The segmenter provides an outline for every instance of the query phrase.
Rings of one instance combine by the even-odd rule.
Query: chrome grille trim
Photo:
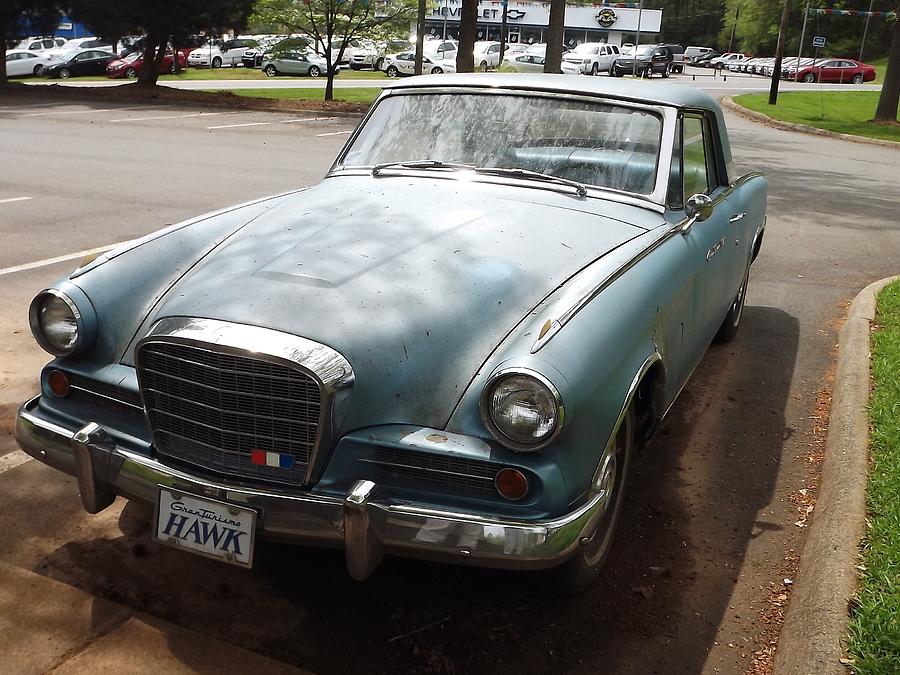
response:
[[[156,448],[161,455],[217,472],[296,485],[314,483],[320,475],[334,439],[335,415],[342,413],[354,375],[349,362],[333,349],[310,340],[270,329],[207,319],[173,317],[159,320],[134,348],[138,378]],[[289,470],[250,464],[249,449],[262,449],[293,455],[294,467]],[[183,451],[173,454],[166,451],[166,444],[176,442]],[[266,447],[256,448],[255,440],[263,441]]]
[[[420,480],[450,487],[461,487],[496,494],[494,480],[497,473],[504,465],[463,457],[432,453],[409,451],[397,448],[380,447],[376,449],[373,457],[358,460],[376,466],[382,478],[389,476],[402,479]]]
[[[101,399],[100,403],[107,402],[127,409],[132,412],[138,412],[142,413],[144,409],[140,393],[135,391],[101,381],[79,375],[74,373],[66,372],[70,384],[70,388],[77,395],[90,399]]]

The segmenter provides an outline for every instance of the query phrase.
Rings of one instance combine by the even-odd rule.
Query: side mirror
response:
[[[712,215],[714,206],[712,199],[707,195],[702,193],[698,193],[693,195],[686,201],[685,208],[686,215],[695,222],[701,222],[706,220]]]

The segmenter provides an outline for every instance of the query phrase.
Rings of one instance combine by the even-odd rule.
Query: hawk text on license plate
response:
[[[162,543],[244,567],[251,567],[257,512],[230,504],[160,488],[155,531],[155,538]]]

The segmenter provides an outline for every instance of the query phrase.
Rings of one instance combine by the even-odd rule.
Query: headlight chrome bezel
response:
[[[559,435],[565,425],[565,411],[562,398],[558,389],[548,378],[539,372],[529,368],[519,367],[511,367],[499,370],[492,375],[483,388],[480,399],[480,411],[482,422],[494,438],[505,447],[518,452],[533,452],[543,449],[553,442]],[[507,436],[495,423],[492,415],[491,402],[495,387],[503,380],[513,376],[526,377],[535,381],[549,392],[556,404],[556,419],[552,430],[542,438],[532,443],[525,443]]]
[[[52,355],[58,357],[72,355],[82,350],[86,342],[86,330],[84,316],[80,309],[68,294],[56,288],[48,288],[41,291],[34,297],[29,308],[29,323],[34,338],[43,349]],[[76,331],[75,341],[71,347],[62,349],[51,343],[45,333],[41,320],[41,313],[47,300],[52,297],[61,300],[71,312],[75,321]]]

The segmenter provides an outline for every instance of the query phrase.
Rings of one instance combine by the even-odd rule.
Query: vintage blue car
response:
[[[17,417],[16,438],[30,455],[77,478],[84,508],[95,514],[119,496],[155,504],[154,537],[165,544],[250,567],[256,536],[344,549],[350,575],[364,580],[386,553],[516,570],[545,569],[566,590],[580,590],[596,577],[610,550],[634,448],[652,435],[714,338],[730,340],[739,328],[751,264],[759,253],[766,221],[766,181],[759,173],[736,173],[721,110],[712,98],[690,87],[552,75],[460,75],[414,78],[383,91],[319,185],[225,209],[160,231],[89,261],[33,299],[29,315],[35,339],[55,358],[41,372],[41,395],[23,404]]]

